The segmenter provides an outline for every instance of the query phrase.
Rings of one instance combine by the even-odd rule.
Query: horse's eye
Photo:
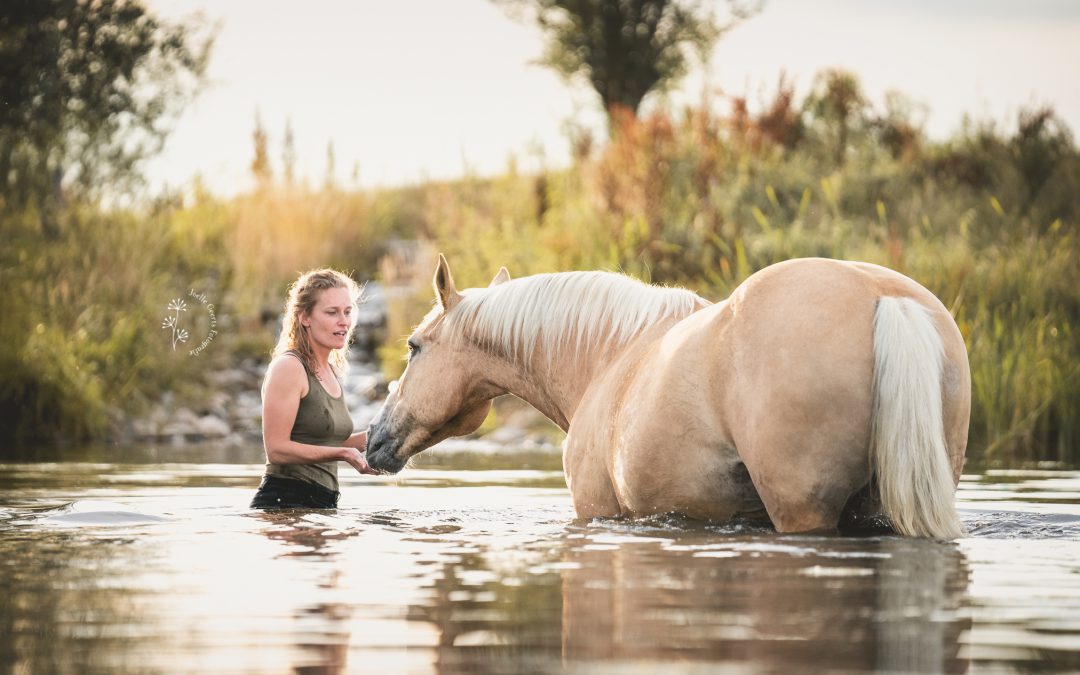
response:
[[[420,351],[420,346],[410,339],[407,343],[410,358],[416,356]]]

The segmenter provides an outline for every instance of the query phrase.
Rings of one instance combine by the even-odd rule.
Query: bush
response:
[[[1010,465],[1045,461],[1080,463],[1080,348],[1073,331],[1080,317],[1080,249],[1074,232],[1080,215],[1074,195],[1080,190],[1080,157],[1066,128],[1049,110],[1022,113],[1015,133],[1003,134],[990,125],[968,126],[957,138],[938,144],[928,141],[897,104],[881,116],[860,98],[858,84],[832,73],[796,116],[789,90],[781,86],[776,100],[755,117],[740,100],[729,117],[698,109],[626,120],[599,154],[584,153],[571,169],[534,176],[508,175],[488,181],[468,180],[427,191],[426,225],[433,247],[448,254],[461,286],[485,285],[501,264],[517,276],[544,271],[599,268],[624,271],[652,282],[683,285],[718,301],[751,273],[770,264],[795,257],[820,256],[876,262],[908,274],[934,292],[951,309],[967,342],[973,377],[973,405],[969,457],[976,464]]]

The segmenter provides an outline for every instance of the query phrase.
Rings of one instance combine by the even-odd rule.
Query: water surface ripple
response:
[[[952,543],[894,537],[780,535],[756,523],[706,524],[667,515],[638,520],[576,521],[557,458],[509,451],[494,457],[435,452],[397,478],[349,476],[344,471],[342,507],[335,511],[254,512],[246,508],[262,467],[252,463],[137,461],[30,461],[0,465],[0,670],[19,672],[282,672],[311,668],[324,672],[652,672],[713,672],[717,667],[761,673],[803,670],[950,672],[970,670],[1080,670],[1080,472],[995,472],[964,477],[958,499],[968,537]]]

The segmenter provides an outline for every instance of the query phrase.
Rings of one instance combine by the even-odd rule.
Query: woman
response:
[[[337,472],[337,461],[346,461],[362,474],[376,474],[365,461],[366,431],[353,433],[353,424],[345,404],[341,378],[346,366],[345,354],[353,327],[353,311],[360,291],[349,277],[330,268],[304,273],[290,288],[283,327],[262,387],[263,436],[267,462],[263,480],[251,504],[251,508],[336,508],[339,496]]]

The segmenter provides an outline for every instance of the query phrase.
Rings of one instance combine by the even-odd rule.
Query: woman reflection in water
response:
[[[262,430],[267,461],[263,480],[251,504],[251,508],[336,508],[339,499],[337,463],[344,460],[362,474],[376,474],[365,461],[366,431],[353,433],[353,424],[345,403],[341,378],[346,366],[346,353],[353,327],[353,311],[359,296],[359,289],[351,278],[335,270],[323,269],[303,274],[290,288],[282,330],[262,387]]]

